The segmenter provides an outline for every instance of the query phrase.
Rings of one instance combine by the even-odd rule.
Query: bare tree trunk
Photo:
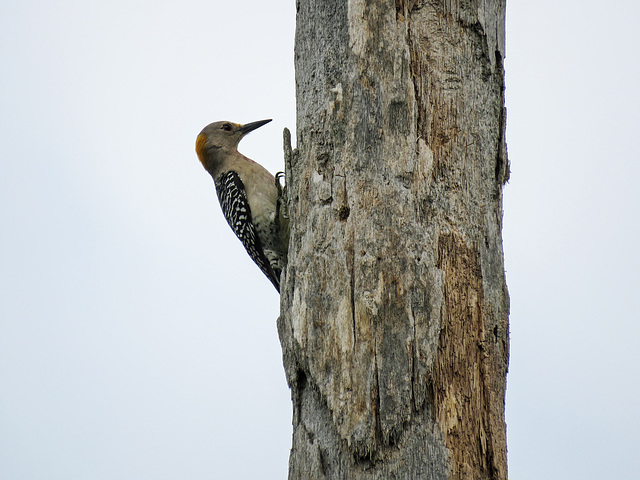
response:
[[[296,56],[298,155],[291,155],[287,175],[291,221],[289,260],[282,296],[279,326],[287,378],[292,389],[294,430],[289,479],[506,479],[505,385],[508,360],[508,295],[504,277],[501,235],[503,185],[508,176],[504,129],[504,0],[297,0]]]

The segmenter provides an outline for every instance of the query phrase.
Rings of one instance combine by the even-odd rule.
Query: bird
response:
[[[289,221],[285,209],[284,190],[281,186],[279,180],[281,173],[274,176],[260,164],[239,153],[237,148],[240,141],[249,133],[272,121],[268,119],[244,124],[222,121],[212,123],[203,128],[196,140],[196,153],[204,168],[213,178],[218,198],[224,217],[235,234],[239,238],[249,255],[271,282],[280,293],[280,276],[286,264],[288,249]]]

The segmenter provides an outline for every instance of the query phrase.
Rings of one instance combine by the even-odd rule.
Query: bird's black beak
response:
[[[272,119],[265,119],[267,120],[263,120],[249,123],[241,126],[238,130],[238,132],[243,133],[241,134],[245,135],[254,130],[272,121]]]

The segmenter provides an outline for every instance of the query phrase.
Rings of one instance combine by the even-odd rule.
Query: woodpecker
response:
[[[288,244],[288,220],[282,207],[283,195],[279,181],[261,165],[239,153],[237,149],[238,144],[245,135],[271,121],[267,119],[242,125],[226,121],[221,121],[209,124],[199,134],[196,141],[196,153],[201,163],[213,178],[223,214],[229,225],[243,244],[247,252],[279,292],[280,288],[280,275],[286,263]]]

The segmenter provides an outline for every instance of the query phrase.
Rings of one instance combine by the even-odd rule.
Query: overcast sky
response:
[[[207,122],[224,119],[243,123],[272,117],[275,121],[246,137],[240,149],[273,172],[282,168],[281,131],[296,126],[293,69],[294,1],[201,2],[0,0],[0,476],[1,480],[286,479],[291,430],[291,408],[276,329],[279,298],[223,221],[211,180],[194,156],[194,137]],[[507,402],[510,479],[640,479],[640,363],[638,297],[639,284],[640,66],[637,1],[544,1],[509,2],[507,14],[507,135],[512,174],[505,191],[504,247],[511,302],[511,354]]]

